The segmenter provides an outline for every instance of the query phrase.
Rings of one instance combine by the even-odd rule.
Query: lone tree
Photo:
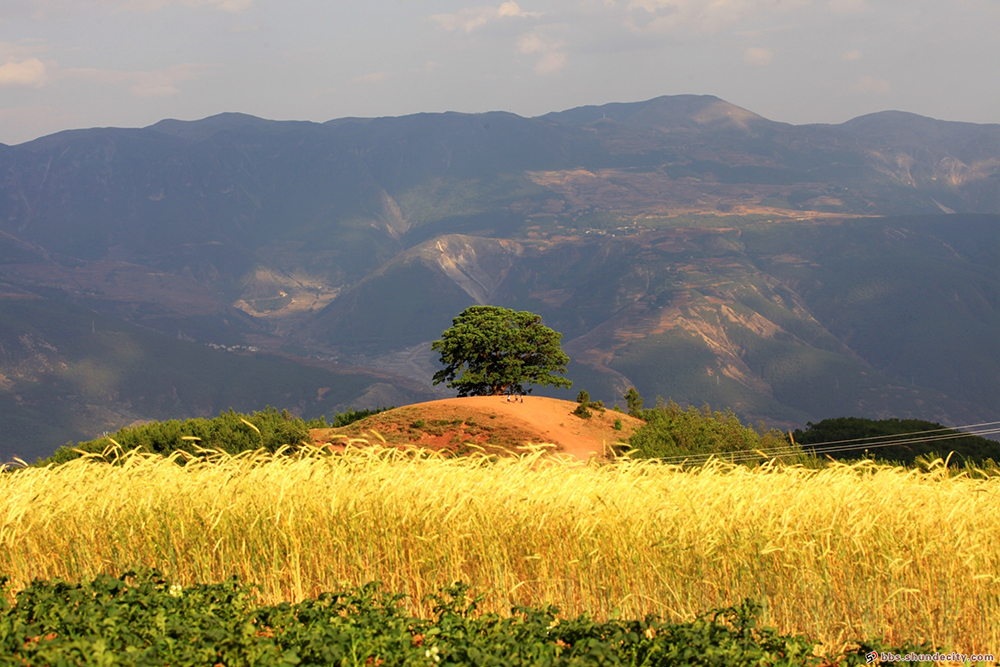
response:
[[[573,385],[571,381],[554,373],[565,373],[569,358],[560,348],[561,334],[541,324],[541,317],[533,313],[490,306],[473,306],[466,309],[453,320],[453,326],[442,333],[442,339],[432,343],[432,350],[440,351],[440,361],[446,368],[433,375],[433,384],[447,382],[447,387],[456,388],[460,397],[491,395],[501,395],[507,392],[524,393],[523,384],[548,385],[567,388]]]
[[[635,416],[639,416],[642,410],[644,401],[633,385],[623,396],[623,397],[626,402],[629,415]]]

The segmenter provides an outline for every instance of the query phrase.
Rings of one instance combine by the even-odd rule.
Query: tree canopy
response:
[[[917,457],[946,457],[949,452],[956,453],[949,464],[957,465],[967,460],[978,465],[1000,461],[1000,443],[977,435],[950,429],[938,423],[921,420],[892,418],[879,420],[853,417],[827,418],[815,424],[807,421],[807,430],[794,430],[794,441],[809,451],[809,445],[837,443],[842,447],[855,446],[847,451],[843,449],[834,455],[837,459],[848,460],[871,458],[913,465]]]
[[[453,326],[442,333],[442,339],[434,342],[431,349],[440,352],[440,361],[446,367],[433,376],[434,385],[444,382],[450,387],[458,390],[460,396],[501,395],[508,392],[525,393],[524,384],[547,385],[569,388],[573,382],[555,373],[565,373],[569,358],[560,348],[561,334],[543,325],[540,316],[532,313],[491,306],[471,306],[453,319]]]

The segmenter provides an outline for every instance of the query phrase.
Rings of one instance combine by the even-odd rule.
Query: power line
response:
[[[802,453],[807,450],[816,455],[821,455],[865,449],[866,450],[892,446],[900,446],[951,439],[963,436],[945,435],[941,436],[871,443],[860,445],[815,446],[807,445],[798,447],[790,447],[768,451],[764,454],[775,456],[784,456]],[[751,460],[760,456],[755,452],[742,450],[728,453],[736,455],[728,458],[734,461]],[[1000,432],[1000,428],[982,431],[979,433],[990,434]],[[699,456],[705,460],[712,456],[703,454]],[[725,456],[721,452],[716,456]]]
[[[862,449],[866,450],[899,445],[904,446],[910,444],[952,439],[957,436],[944,435],[931,438],[924,438],[908,440],[900,440],[864,445],[845,445],[815,449],[811,446],[807,445],[801,449],[791,449],[766,451],[765,454],[783,456],[800,453],[807,449],[815,455],[825,455]],[[732,459],[751,460],[760,456],[755,452],[742,451]],[[980,432],[985,434],[1000,433],[1000,428]]]
[[[944,440],[950,440],[965,437],[980,437],[985,434],[992,434],[1000,432],[1000,428],[981,430],[975,433],[945,434],[920,438],[914,438],[858,444],[839,445],[830,447],[831,443],[822,443],[815,445],[806,444],[799,446],[804,448],[830,450],[841,450],[877,448],[890,446],[914,444]]]
[[[967,436],[972,437],[1000,433],[1000,421],[996,421],[951,428],[945,428],[899,434],[840,440],[814,444],[790,446],[768,450],[765,454],[775,457],[798,454],[809,451],[816,455],[820,455],[862,449],[874,449],[892,446],[900,446],[960,438]],[[735,462],[754,459],[760,456],[755,450],[734,450],[732,451],[672,456],[659,459],[664,462],[682,462],[703,463],[714,457],[723,458]],[[936,434],[940,435],[918,438],[909,437],[915,435]],[[967,433],[958,429],[981,429]],[[994,428],[981,428],[990,425]]]
[[[972,429],[987,426],[993,426],[1000,425],[1000,421],[994,421],[956,427],[944,427],[939,429],[935,429],[897,434],[891,434],[861,438],[850,439],[820,443],[822,445],[828,445],[871,440],[877,440],[892,437],[909,437],[909,436],[943,432],[952,432],[954,437],[962,437],[959,435],[954,435],[954,432],[959,432],[963,435],[975,435],[978,433],[964,433],[963,431],[967,429]]]
[[[944,428],[898,434],[892,434],[834,441],[798,446],[813,449],[825,449],[833,445],[843,445],[847,443],[870,443],[853,447],[843,447],[843,449],[869,448],[902,444],[908,444],[939,439],[946,439],[959,438],[965,436],[978,436],[984,434],[991,434],[1000,431],[1000,421],[995,421],[950,428]],[[943,432],[945,434],[934,438],[916,439],[911,436]],[[995,427],[972,432],[964,432],[963,429],[972,429],[988,426]],[[736,450],[729,452],[715,453],[715,455],[734,453],[740,453],[747,450]],[[868,441],[886,441],[885,444],[872,443]],[[799,451],[798,448],[789,447],[787,451]],[[683,459],[690,457],[678,456],[669,458]],[[900,438],[897,440],[887,440],[891,438]]]

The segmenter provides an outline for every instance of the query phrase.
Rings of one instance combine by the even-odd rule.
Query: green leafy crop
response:
[[[458,583],[433,594],[433,619],[413,618],[402,612],[403,595],[384,593],[375,583],[294,603],[257,607],[250,588],[236,580],[183,587],[171,583],[156,571],[128,572],[118,578],[103,575],[82,584],[36,581],[18,594],[13,605],[0,595],[0,666],[70,665],[183,666],[358,665],[388,667],[445,665],[575,667],[604,665],[777,667],[823,664],[813,653],[814,643],[804,637],[780,635],[775,629],[759,626],[760,606],[748,601],[703,615],[690,623],[669,623],[656,619],[595,621],[585,616],[561,620],[556,607],[514,607],[509,617],[477,612],[478,597],[470,599],[468,587]],[[857,656],[847,656],[849,664],[857,664]],[[0,593],[7,583],[0,578]]]

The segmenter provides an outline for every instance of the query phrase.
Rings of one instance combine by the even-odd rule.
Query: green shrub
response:
[[[71,443],[59,448],[51,457],[38,461],[35,465],[60,464],[79,457],[79,452],[100,453],[117,444],[125,451],[139,449],[146,452],[166,455],[179,450],[195,456],[200,449],[221,450],[231,454],[263,448],[272,452],[285,445],[295,447],[310,440],[309,428],[343,427],[367,417],[393,408],[382,408],[358,410],[351,408],[335,415],[332,421],[328,423],[325,416],[307,422],[290,414],[287,410],[279,411],[268,406],[263,410],[247,415],[230,410],[222,412],[219,417],[211,419],[198,418],[182,420],[171,420],[124,428],[108,436],[80,443],[74,447]]]
[[[265,410],[246,415],[230,410],[213,419],[171,420],[124,428],[107,437],[79,443],[75,448],[62,446],[49,458],[39,462],[43,465],[51,463],[59,464],[80,457],[80,452],[100,453],[117,443],[124,451],[138,450],[165,455],[179,450],[195,456],[202,449],[220,450],[232,454],[264,448],[272,452],[286,445],[294,447],[310,440],[308,427],[303,420],[293,417],[287,410],[279,411],[268,406]]]
[[[731,410],[713,412],[707,405],[700,410],[693,407],[683,409],[672,401],[665,403],[658,399],[657,407],[640,411],[637,415],[647,422],[629,438],[633,456],[639,458],[662,458],[677,462],[689,457],[693,461],[701,461],[712,455],[737,461],[761,460],[753,454],[756,450],[781,452],[783,460],[804,460],[808,458],[798,450],[794,450],[781,432],[774,430],[759,430],[743,425]]]
[[[642,398],[634,387],[630,387],[623,397],[626,402],[629,414],[633,416],[638,416],[642,412],[644,400]]]
[[[589,419],[592,415],[590,411],[591,408],[596,409],[603,413],[605,409],[602,401],[592,402],[589,397],[589,393],[585,390],[581,390],[578,395],[577,400],[578,406],[572,413],[583,419]]]
[[[911,419],[887,419],[877,420],[851,417],[823,419],[815,424],[808,422],[806,431],[794,430],[794,441],[806,451],[810,451],[810,445],[820,445],[824,443],[838,443],[841,448],[856,445],[855,449],[835,451],[829,455],[842,460],[855,460],[867,458],[910,466],[917,465],[920,459],[946,458],[951,451],[955,453],[948,463],[954,467],[967,463],[979,466],[989,466],[1000,457],[1000,442],[953,430],[933,422]],[[895,446],[890,443],[903,440],[910,441]],[[822,455],[822,446],[817,452]]]
[[[390,410],[394,409],[394,406],[369,409],[355,410],[353,407],[342,413],[335,414],[331,422],[327,422],[325,415],[317,419],[309,420],[306,424],[308,428],[338,428],[346,426],[365,418]]]

